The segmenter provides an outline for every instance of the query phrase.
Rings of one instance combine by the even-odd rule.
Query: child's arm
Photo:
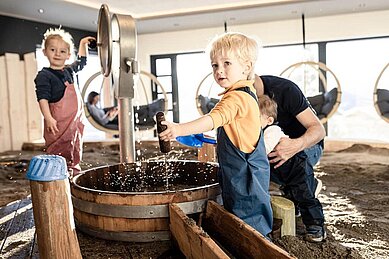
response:
[[[266,154],[269,154],[275,147],[279,142],[282,137],[287,137],[279,126],[272,125],[268,127],[267,127],[265,131],[263,132],[264,134],[264,140],[266,152]]]
[[[79,49],[76,61],[69,65],[73,71],[73,72],[78,73],[76,72],[81,71],[86,64],[87,62],[87,44],[88,44],[90,40],[94,40],[95,38],[90,36],[86,36],[88,37],[85,37],[80,40]]]
[[[161,139],[166,141],[172,139],[176,138],[178,136],[184,136],[192,134],[196,134],[205,132],[209,131],[213,129],[213,122],[212,118],[208,115],[205,115],[195,120],[185,123],[176,123],[165,121],[162,122],[162,124],[167,126],[167,129],[161,133],[159,135]]]
[[[95,38],[91,36],[87,36],[87,37],[82,38],[80,41],[78,53],[78,56],[82,57],[86,57],[87,55],[87,45],[91,40],[95,40]]]
[[[57,122],[52,116],[50,111],[49,106],[48,100],[44,99],[40,99],[39,102],[40,109],[43,115],[46,122],[46,126],[49,132],[50,132],[54,135],[59,131],[57,127]]]

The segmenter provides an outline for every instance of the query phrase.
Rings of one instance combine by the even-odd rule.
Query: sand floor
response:
[[[328,237],[325,242],[318,244],[313,244],[305,242],[302,237],[304,230],[301,220],[297,220],[297,237],[287,236],[273,241],[297,258],[389,258],[389,149],[375,148],[365,145],[355,145],[347,149],[337,152],[326,152],[316,170],[316,175],[323,181],[323,189],[319,196],[324,208]],[[30,193],[29,182],[25,178],[28,163],[32,156],[43,153],[40,151],[0,152],[0,207],[5,205],[12,201],[24,198]],[[142,245],[101,240],[79,233],[79,241],[82,252],[84,258],[125,258],[126,251],[132,254],[131,258],[180,258],[169,252],[170,246],[167,242],[156,245],[165,251],[164,256],[152,249],[156,244]],[[117,145],[98,147],[85,147],[82,165],[82,169],[105,165],[119,163],[119,151]],[[169,158],[195,159],[196,155],[193,150],[176,148]],[[159,156],[158,147],[141,148],[138,154],[140,159]],[[118,255],[118,250],[125,251]]]

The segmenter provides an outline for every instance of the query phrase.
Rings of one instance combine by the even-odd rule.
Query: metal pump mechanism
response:
[[[139,68],[137,60],[137,38],[135,22],[131,15],[112,14],[112,19],[107,5],[103,4],[100,9],[98,21],[97,42],[98,50],[101,66],[102,74],[106,77],[112,76],[112,79],[115,91],[115,96],[118,100],[119,112],[119,128],[120,150],[120,160],[122,163],[135,162],[134,115],[133,117],[132,101],[134,97],[134,86],[139,74]]]

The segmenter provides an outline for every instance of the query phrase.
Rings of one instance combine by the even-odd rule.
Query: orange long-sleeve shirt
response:
[[[254,81],[247,80],[243,80],[236,83],[219,95],[223,95],[221,99],[211,111],[208,116],[212,117],[214,129],[223,126],[227,135],[233,144],[240,150],[246,153],[250,153],[253,152],[257,145],[260,135],[260,113],[258,105],[255,99],[249,94],[243,91],[233,91],[236,89],[241,87],[248,86],[253,93],[256,93],[253,85]]]

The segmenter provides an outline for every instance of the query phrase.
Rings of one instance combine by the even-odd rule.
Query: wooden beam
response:
[[[8,84],[9,104],[9,113],[11,129],[9,137],[11,138],[11,150],[20,150],[24,141],[27,141],[28,138],[27,133],[27,123],[26,96],[24,82],[25,84],[24,75],[24,63],[19,58],[19,54],[13,53],[5,53],[6,67],[7,80]]]
[[[0,207],[0,255],[5,242],[5,241],[12,225],[16,212],[20,205],[20,200],[10,203],[3,207]]]
[[[11,128],[10,128],[9,105],[9,100],[8,89],[7,84],[8,86],[6,70],[5,56],[1,56],[0,59],[0,109],[1,113],[0,120],[0,152],[11,150],[11,141],[10,134]]]
[[[227,248],[235,256],[239,258],[294,258],[285,251],[273,243],[268,240],[256,230],[234,215],[228,212],[220,205],[213,201],[208,201],[205,217],[203,220],[203,227],[210,235]]]
[[[30,53],[24,54],[25,81],[25,86],[27,114],[27,125],[28,141],[32,141],[39,140],[43,138],[43,117],[41,114],[38,102],[36,97],[35,90],[35,85],[34,80],[37,74],[37,63],[35,57],[35,53]]]
[[[205,258],[209,259],[216,258],[229,258],[223,251],[200,227],[196,225],[195,221],[187,216],[178,206],[174,204],[169,204],[170,222],[170,229],[173,236],[186,258],[201,259]]]
[[[5,236],[2,237],[2,241],[0,251],[0,258],[30,258],[30,253],[31,247],[34,241],[34,232],[35,232],[32,209],[31,200],[30,198],[19,201],[13,205],[7,205],[6,209],[2,210],[2,215],[0,220],[6,219],[5,223],[7,226]],[[14,209],[16,210],[14,212],[10,211]],[[3,227],[3,222],[0,226]],[[6,217],[8,215],[13,217]],[[7,215],[4,215],[5,212]]]

